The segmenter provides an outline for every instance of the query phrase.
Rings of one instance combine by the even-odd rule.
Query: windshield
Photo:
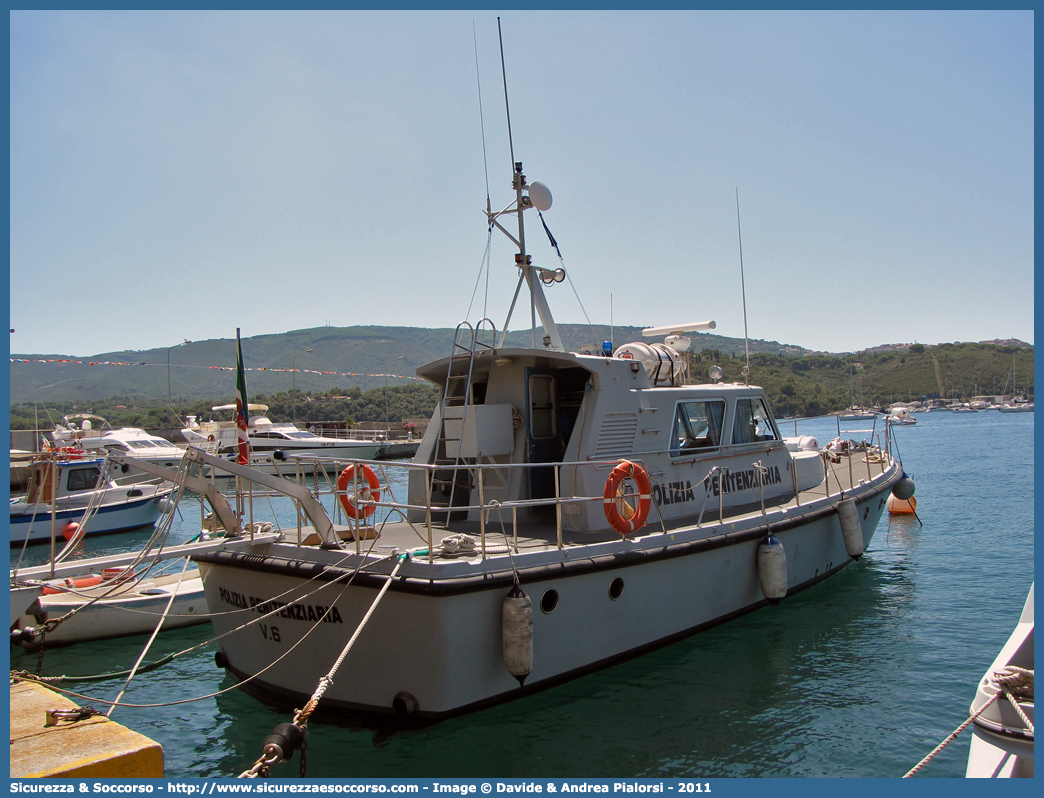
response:
[[[749,443],[761,441],[773,440],[777,438],[768,409],[760,398],[754,399],[737,399],[736,414],[733,430],[733,443]]]

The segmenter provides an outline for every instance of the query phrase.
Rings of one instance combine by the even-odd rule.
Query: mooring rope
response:
[[[398,555],[398,560],[369,608],[356,629],[327,674],[321,677],[314,693],[301,710],[297,711],[290,724],[280,724],[272,735],[266,739],[261,756],[252,764],[251,768],[240,774],[239,778],[248,778],[267,777],[269,767],[291,757],[295,747],[304,747],[304,736],[307,732],[307,721],[317,708],[328,687],[332,684],[335,675],[390,587],[402,565],[410,557],[408,553]],[[270,741],[275,737],[280,738],[281,743]]]
[[[178,589],[183,581],[188,567],[191,562],[190,558],[185,558],[178,584],[172,588],[165,610],[157,623],[150,637],[130,672],[127,676],[126,681],[105,715],[110,718],[117,705],[129,687],[131,682],[141,666],[151,647],[162,627],[178,595]]]
[[[1034,675],[1032,670],[1009,665],[994,673],[990,685],[985,689],[995,691],[985,703],[908,772],[902,778],[912,777],[958,736],[966,728],[988,708],[1002,697],[1007,698],[1032,736],[1034,729],[1033,724],[1018,704],[1018,700],[1032,700]]]

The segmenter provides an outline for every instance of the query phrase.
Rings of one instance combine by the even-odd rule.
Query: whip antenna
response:
[[[484,116],[482,102],[480,73],[477,43],[477,34],[473,20],[473,38],[475,54],[477,88],[478,92],[478,101],[480,117],[480,127],[482,143],[484,173],[487,193],[487,219],[491,213],[491,204],[488,174],[488,160],[484,129]],[[485,290],[483,304],[483,319],[487,314],[490,264],[489,260],[492,235],[492,224],[489,225],[486,250],[483,260],[486,278]],[[468,314],[470,315],[471,305],[469,305]],[[478,277],[482,275],[482,266]],[[476,282],[476,292],[478,286],[478,282]],[[472,301],[474,303],[474,291]]]
[[[477,35],[474,20],[473,22],[473,36],[475,55],[477,87],[478,89],[478,99],[480,118],[480,127],[482,143],[484,169],[487,193],[487,211],[491,209],[488,173],[488,163],[486,145],[484,131],[484,117],[482,103],[481,87],[479,63],[477,43]]]
[[[504,57],[503,43],[500,17],[498,17],[498,34],[502,67],[502,72],[503,80],[508,133],[509,137],[509,149],[513,168],[515,161],[513,150],[513,143],[511,131],[510,112],[508,100],[508,92],[506,78],[506,69]]]
[[[746,364],[742,372],[744,377],[744,384],[749,386],[750,362],[749,341],[747,329],[747,316],[745,300],[745,285],[742,252],[742,240],[740,222],[740,214],[738,194],[738,187],[736,193],[737,217],[737,224],[739,243],[739,251],[741,274],[741,288],[744,324],[744,336],[745,344]]]

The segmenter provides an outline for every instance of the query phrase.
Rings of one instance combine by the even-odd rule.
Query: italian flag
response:
[[[240,338],[240,328],[237,328],[236,338],[237,344],[237,377],[236,400],[236,417],[238,444],[238,464],[245,465],[249,464],[249,440],[247,428],[247,394],[242,352]]]

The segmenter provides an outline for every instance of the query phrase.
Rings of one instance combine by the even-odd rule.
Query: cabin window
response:
[[[738,444],[775,440],[779,439],[772,424],[771,416],[762,398],[751,399],[738,399],[736,405],[736,415],[733,431],[733,443]]]
[[[530,417],[530,436],[534,439],[546,439],[555,437],[555,415],[553,378],[549,375],[531,375],[529,383]]]
[[[724,400],[682,402],[678,403],[672,436],[671,454],[677,456],[693,449],[718,447],[721,442],[725,404]]]
[[[96,485],[100,474],[100,469],[95,467],[69,469],[67,480],[67,490],[71,492],[93,489]]]

